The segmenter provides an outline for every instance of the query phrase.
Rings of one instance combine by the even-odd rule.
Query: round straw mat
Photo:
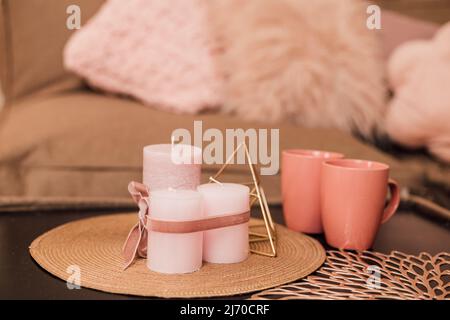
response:
[[[237,295],[262,290],[291,282],[306,276],[321,266],[326,256],[323,247],[315,240],[302,234],[290,231],[284,227],[277,225],[277,258],[251,254],[246,261],[236,264],[214,264],[204,263],[200,270],[191,274],[175,275],[165,275],[150,271],[146,266],[145,260],[140,259],[123,272],[121,250],[125,239],[130,229],[136,222],[136,214],[117,214],[80,220],[57,227],[34,240],[30,247],[30,254],[40,266],[57,277],[67,281],[75,265],[80,271],[80,286],[107,292],[132,295],[177,298],[211,297]],[[267,241],[250,244],[252,249],[269,251],[271,245]],[[252,219],[250,226],[261,225],[262,220]],[[255,227],[262,231],[264,227]]]

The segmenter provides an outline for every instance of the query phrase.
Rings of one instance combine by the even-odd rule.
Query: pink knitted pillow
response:
[[[82,29],[75,33],[66,46],[64,54],[65,67],[85,78],[91,85],[110,92],[130,95],[148,104],[172,111],[194,113],[202,109],[217,107],[221,101],[221,79],[216,72],[212,52],[213,44],[208,35],[207,20],[207,11],[204,0],[166,0],[162,1],[136,0],[109,0],[101,9]]]

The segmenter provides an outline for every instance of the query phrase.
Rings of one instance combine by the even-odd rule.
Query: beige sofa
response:
[[[81,7],[83,24],[104,2],[99,0],[1,0],[0,23],[0,75],[6,103],[0,115],[0,210],[24,210],[48,208],[89,207],[128,207],[133,205],[127,194],[127,183],[131,180],[141,180],[142,149],[144,145],[170,142],[171,132],[178,127],[192,129],[194,120],[203,120],[205,128],[237,128],[266,127],[262,124],[245,123],[240,120],[215,114],[204,114],[196,116],[183,116],[166,113],[144,106],[130,99],[109,96],[87,89],[79,78],[65,72],[62,66],[62,50],[66,41],[72,32],[65,27],[67,5],[77,4]],[[274,126],[280,128],[281,148],[310,148],[340,151],[351,157],[377,160],[389,163],[392,167],[392,175],[405,186],[420,189],[431,183],[447,187],[450,179],[448,167],[429,159],[419,162],[410,157],[400,160],[356,139],[348,134],[334,130],[301,128],[286,124]],[[271,202],[276,203],[280,201],[280,178],[276,176],[263,176],[262,181]],[[230,167],[224,179],[234,181],[245,180],[246,166]],[[204,166],[203,175],[204,181],[217,170],[218,166]]]

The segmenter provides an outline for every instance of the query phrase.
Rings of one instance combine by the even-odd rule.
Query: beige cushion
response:
[[[25,100],[11,109],[0,129],[0,195],[16,195],[30,197],[128,197],[126,186],[130,180],[141,180],[142,149],[144,145],[159,143],[169,143],[172,131],[177,128],[193,129],[193,120],[203,120],[205,128],[258,128],[262,125],[244,123],[236,119],[210,114],[195,116],[179,116],[144,107],[133,101],[84,92],[73,92],[56,96],[40,96]],[[418,167],[413,170],[403,164],[346,134],[335,130],[317,129],[308,129],[284,125],[280,129],[280,150],[288,148],[313,148],[344,152],[348,157],[377,160],[389,163],[392,167],[392,175],[406,185],[417,184],[425,173]],[[272,203],[280,201],[280,176],[263,176],[263,184]],[[243,177],[246,166],[234,166],[228,171],[225,179],[249,181],[248,177]],[[203,175],[204,181],[217,170],[219,166],[204,166]]]

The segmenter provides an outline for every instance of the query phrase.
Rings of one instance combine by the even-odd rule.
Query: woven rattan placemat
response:
[[[30,247],[30,254],[40,266],[57,277],[67,281],[74,270],[79,270],[80,286],[107,292],[142,296],[167,297],[211,297],[235,295],[258,291],[292,282],[308,275],[321,266],[325,259],[325,251],[319,242],[305,235],[293,232],[284,227],[277,225],[277,257],[275,258],[251,254],[247,260],[238,264],[204,264],[200,271],[191,274],[179,275],[164,275],[148,270],[143,259],[139,260],[124,272],[122,268],[123,264],[121,253],[122,245],[132,225],[136,223],[136,214],[116,214],[80,220],[57,227],[34,240]],[[269,242],[257,242],[251,244],[255,250],[268,250]],[[251,219],[251,225],[260,224],[261,220]]]

